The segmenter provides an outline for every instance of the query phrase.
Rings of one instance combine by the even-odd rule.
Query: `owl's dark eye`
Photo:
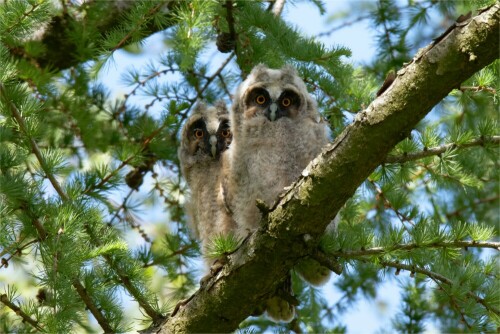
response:
[[[290,98],[284,98],[281,102],[282,106],[286,107],[290,106],[292,101],[291,100]]]
[[[204,135],[203,130],[201,129],[195,129],[194,132],[194,136],[198,139],[202,138]]]
[[[227,138],[229,138],[231,136],[231,132],[230,129],[223,129],[221,132],[222,137]]]
[[[257,104],[262,105],[266,102],[266,98],[265,96],[261,94],[262,95],[258,95],[255,100]]]

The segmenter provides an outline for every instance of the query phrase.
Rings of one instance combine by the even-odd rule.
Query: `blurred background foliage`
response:
[[[194,292],[203,269],[198,244],[188,233],[183,205],[188,191],[179,172],[177,153],[180,126],[198,100],[231,102],[231,93],[255,64],[264,63],[272,67],[293,64],[318,102],[319,109],[330,123],[333,136],[338,135],[375,97],[386,76],[410,62],[414,54],[463,16],[495,1],[378,0],[350,2],[347,11],[328,12],[326,4],[317,0],[302,1],[317,9],[327,22],[325,31],[317,36],[306,36],[297,25],[282,18],[282,9],[300,1],[83,1],[5,0],[0,6],[0,332],[123,332],[146,327],[172,310],[176,303]],[[345,205],[337,233],[325,236],[321,249],[343,263],[345,271],[327,284],[342,297],[335,299],[323,289],[312,288],[294,276],[294,291],[301,303],[296,318],[289,324],[274,324],[263,316],[250,318],[241,324],[241,332],[349,332],[343,319],[361,299],[375,299],[383,281],[400,282],[401,304],[386,332],[419,333],[430,325],[444,332],[492,332],[499,327],[498,245],[499,213],[498,108],[499,64],[498,60],[457,87],[401,142]],[[117,65],[113,55],[119,50],[143,56],[146,37],[160,33],[163,51],[144,66],[129,68],[119,74],[128,91],[117,98],[101,81]],[[370,26],[377,52],[372,60],[363,64],[351,63],[349,45],[325,45],[320,38],[360,22]],[[411,279],[393,279],[404,270],[411,273]]]

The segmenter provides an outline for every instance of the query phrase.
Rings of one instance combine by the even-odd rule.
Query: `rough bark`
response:
[[[227,262],[220,270],[202,284],[198,291],[174,311],[162,326],[149,330],[164,333],[233,332],[276,287],[298,260],[312,251],[325,228],[346,201],[377,166],[382,163],[391,149],[400,141],[405,138],[420,120],[453,89],[476,72],[498,58],[499,48],[500,4],[494,4],[466,22],[457,23],[430,45],[420,50],[410,63],[398,72],[394,82],[362,112],[358,114],[354,122],[305,169],[303,174],[269,211],[261,207],[265,214],[259,230],[248,238],[236,252],[228,257]]]

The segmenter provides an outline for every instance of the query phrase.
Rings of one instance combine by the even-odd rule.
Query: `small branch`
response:
[[[474,205],[465,207],[457,209],[454,211],[445,214],[446,218],[450,218],[454,216],[458,216],[462,211],[469,209],[473,209],[473,207],[483,203],[487,203],[495,201],[498,201],[500,198],[500,196],[496,195],[491,197],[475,199],[472,204]]]
[[[285,3],[286,0],[276,0],[274,3],[272,10],[274,15],[277,17],[279,17],[281,14],[284,7]]]
[[[126,210],[126,204],[128,200],[131,196],[135,190],[134,189],[130,189],[129,193],[127,194],[123,200],[122,204],[117,208],[115,213],[111,219],[108,224],[108,226],[112,226],[113,225],[113,221],[117,218],[122,210],[125,212]]]
[[[95,318],[105,333],[112,333],[116,332],[112,329],[107,320],[101,312],[100,308],[95,305],[90,297],[87,293],[87,291],[83,285],[82,285],[78,279],[74,279],[72,283],[80,297],[88,309],[92,314]]]
[[[407,228],[404,224],[404,222],[407,222],[413,226],[415,226],[415,222],[412,220],[399,210],[393,207],[392,203],[388,200],[381,188],[373,181],[369,178],[368,181],[369,182],[374,186],[377,193],[383,201],[384,205],[392,210],[397,216],[403,224],[402,225],[406,230]]]
[[[21,130],[29,139],[31,146],[32,150],[49,180],[56,191],[63,200],[67,200],[69,199],[55,178],[49,170],[47,166],[40,150],[36,142],[28,133],[26,124],[21,114],[17,108],[11,100],[8,100],[4,85],[0,82],[0,93],[8,105],[13,116],[16,120]]]
[[[31,318],[29,315],[22,311],[20,307],[19,307],[9,300],[6,294],[2,294],[1,296],[0,294],[0,302],[1,302],[13,311],[24,320],[22,321],[28,323],[39,331],[43,331],[43,329],[39,324],[39,322]]]
[[[492,248],[500,251],[500,242],[488,242],[466,241],[452,241],[450,242],[439,242],[427,244],[417,244],[413,243],[407,244],[400,244],[389,247],[375,247],[363,250],[334,251],[328,254],[330,256],[342,258],[356,258],[365,256],[380,255],[390,253],[396,251],[408,251],[416,249],[433,248]]]
[[[205,84],[197,95],[197,99],[201,98],[204,91],[205,91],[215,78],[219,76],[224,68],[228,65],[231,60],[235,55],[235,54],[236,53],[232,52],[221,65],[218,69],[213,75],[208,78]]]
[[[123,272],[119,264],[117,264],[113,257],[112,257],[104,253],[103,257],[109,265],[113,270],[120,280],[120,282],[126,289],[134,298],[147,315],[152,318],[154,324],[163,318],[162,314],[156,311],[149,303],[144,297],[140,290],[133,284],[127,274]],[[86,227],[87,234],[91,237],[92,243],[96,246],[101,246],[100,242],[98,237],[94,235],[88,225]]]
[[[137,30],[139,30],[142,25],[149,19],[149,16],[160,10],[164,5],[164,2],[160,2],[159,4],[154,7],[148,12],[146,16],[141,18],[141,22],[140,20],[136,25],[136,29],[131,31],[126,35],[120,41],[116,46],[111,49],[111,53],[112,52],[124,46]]]
[[[11,33],[15,26],[17,25],[21,25],[23,24],[23,20],[26,18],[37,9],[40,5],[35,3],[31,8],[29,11],[25,12],[19,20],[9,27],[6,30],[7,33]]]
[[[371,18],[371,14],[369,15],[360,16],[350,21],[347,21],[340,25],[329,30],[318,34],[317,37],[329,36],[330,35],[334,32],[338,30],[340,30],[352,25],[360,22],[364,20],[369,19]]]
[[[464,92],[467,91],[471,91],[475,92],[484,91],[488,92],[494,95],[496,95],[496,89],[495,89],[491,87],[483,86],[479,85],[481,86],[462,86],[460,87],[460,91]]]
[[[111,172],[105,177],[96,185],[92,185],[88,187],[88,188],[84,190],[83,194],[87,194],[94,189],[102,187],[105,184],[131,161],[140,153],[135,153],[137,154],[133,154],[124,160],[116,169]],[[144,139],[140,152],[144,151],[148,145],[168,124],[165,120],[165,123],[151,133],[148,137]]]
[[[481,137],[474,139],[467,143],[459,144],[451,143],[431,148],[425,149],[419,152],[409,153],[404,153],[403,155],[393,156],[388,156],[385,161],[387,163],[404,163],[404,162],[416,160],[431,156],[438,155],[442,154],[448,150],[457,148],[458,149],[467,148],[477,146],[483,146],[487,144],[500,144],[500,136],[493,136],[491,137]]]
[[[429,277],[433,280],[442,282],[450,286],[453,286],[453,281],[444,276],[426,269],[411,265],[402,264],[397,262],[381,260],[379,261],[382,265],[412,272],[420,273]],[[467,291],[466,294],[480,304],[484,306],[487,310],[496,314],[496,315],[500,315],[500,311],[494,307],[490,305],[488,305],[484,299],[480,297],[469,291]]]
[[[31,245],[36,243],[40,241],[38,239],[34,239],[22,246],[16,248],[14,252],[11,252],[10,256],[6,258],[2,258],[0,264],[0,268],[4,267],[7,268],[9,264],[9,262],[15,255],[21,256],[23,251]],[[9,253],[10,252],[6,249],[0,253],[0,257],[7,253]]]

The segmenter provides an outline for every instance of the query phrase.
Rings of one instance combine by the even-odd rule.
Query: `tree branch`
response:
[[[467,148],[475,146],[483,146],[489,144],[500,144],[500,136],[493,136],[491,137],[480,137],[472,140],[466,143],[460,144],[451,143],[431,148],[425,149],[419,152],[407,153],[401,155],[395,156],[388,156],[385,162],[388,163],[404,163],[404,162],[416,160],[427,157],[441,154],[445,152],[450,149],[458,149]]]
[[[40,39],[45,52],[35,57],[28,57],[33,62],[42,67],[50,67],[51,69],[62,70],[80,64],[89,59],[81,59],[78,54],[73,51],[77,48],[77,43],[72,35],[77,28],[76,27],[89,25],[89,17],[88,13],[98,13],[99,19],[91,23],[96,25],[99,34],[98,38],[103,38],[120,27],[123,23],[122,21],[128,12],[134,10],[135,2],[131,1],[117,0],[111,0],[109,1],[91,1],[85,2],[76,9],[81,15],[70,16],[67,11],[53,17],[52,20],[48,26],[40,29],[41,34]],[[154,8],[159,11],[162,7],[167,9],[166,15],[170,15],[180,1],[170,0],[163,0]],[[9,45],[10,49],[12,55],[18,58],[22,58],[27,56],[25,50],[18,46],[14,45]],[[151,34],[168,27],[158,27],[152,22],[146,22],[148,18],[144,18],[146,33]],[[112,50],[122,47],[128,43],[133,32],[131,32],[121,41]],[[95,43],[100,43],[94,39],[88,39],[89,47]]]
[[[288,191],[282,195],[261,224],[259,229],[246,240],[236,252],[228,256],[226,264],[203,284],[175,315],[170,317],[162,327],[149,329],[162,333],[227,332],[236,330],[240,322],[249,316],[276,288],[297,261],[312,252],[324,230],[347,200],[378,165],[384,162],[389,151],[400,141],[405,138],[422,118],[453,89],[476,72],[497,59],[499,44],[499,17],[500,5],[496,4],[468,21],[455,25],[435,42],[418,52],[412,62],[399,71],[395,80],[365,111],[359,113],[354,122],[344,130],[332,144],[325,147],[321,155],[314,159]]]
[[[500,242],[487,242],[465,241],[446,241],[444,242],[438,242],[426,244],[418,244],[414,243],[406,244],[400,244],[389,247],[377,247],[361,250],[353,250],[329,252],[328,255],[332,257],[349,258],[357,258],[365,256],[380,255],[398,251],[410,251],[415,249],[430,248],[490,248],[500,250]]]
[[[444,276],[426,269],[418,267],[413,265],[409,265],[391,261],[387,261],[381,260],[380,262],[383,266],[387,266],[409,271],[423,274],[429,277],[433,280],[437,282],[438,281],[446,284],[450,286],[453,285],[453,281]],[[478,303],[482,305],[488,310],[496,315],[500,315],[500,311],[493,306],[488,304],[484,299],[480,297],[469,291],[466,292],[466,295],[473,299]]]
[[[43,331],[43,328],[40,326],[38,321],[31,318],[29,315],[22,311],[20,307],[19,307],[9,300],[7,295],[6,294],[2,294],[1,296],[0,294],[0,302],[7,306],[9,308],[13,311],[23,319],[23,321],[28,323],[35,328],[40,331]]]

